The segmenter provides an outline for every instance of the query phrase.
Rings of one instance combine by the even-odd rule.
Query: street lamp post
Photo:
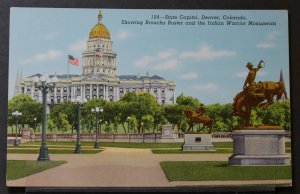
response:
[[[34,118],[34,133],[36,133],[36,122],[37,118]]]
[[[130,131],[129,126],[130,116],[127,117],[128,123],[128,134]]]
[[[18,136],[17,138],[18,134],[18,131],[17,133],[18,127],[18,117],[22,115],[22,113],[18,111],[13,112],[12,114],[15,118],[16,122],[16,126],[15,135],[14,146],[18,146],[19,144],[18,139],[17,141]]]
[[[94,146],[94,148],[100,148],[100,144],[98,138],[99,140],[98,136],[99,130],[99,125],[98,120],[99,112],[103,112],[103,111],[102,107],[101,109],[98,107],[94,108],[96,109],[92,108],[91,111],[96,113],[96,138]]]
[[[77,104],[77,140],[75,149],[74,153],[80,154],[81,152],[80,135],[81,115],[81,104],[86,102],[88,100],[85,98],[81,99],[83,98],[79,96],[75,99],[77,100],[73,99],[72,98],[72,102],[76,102]]]
[[[55,75],[54,77],[50,79],[48,74],[47,73],[43,73],[40,77],[34,77],[33,80],[35,84],[36,89],[37,88],[41,91],[42,95],[43,108],[42,119],[42,143],[40,149],[39,155],[38,157],[38,161],[46,161],[50,160],[46,143],[46,122],[47,98],[47,93],[55,87],[55,82],[57,81],[57,77]]]

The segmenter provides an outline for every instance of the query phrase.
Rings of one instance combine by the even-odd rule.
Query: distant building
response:
[[[175,89],[175,85],[173,82],[156,75],[151,76],[147,73],[145,76],[133,75],[116,75],[117,65],[116,60],[117,54],[113,50],[113,43],[110,36],[110,33],[106,27],[102,22],[103,16],[100,10],[98,16],[98,23],[94,26],[90,32],[86,50],[82,54],[82,75],[67,74],[57,75],[58,81],[54,90],[49,92],[47,102],[49,104],[56,104],[62,102],[70,101],[78,96],[83,96],[87,99],[100,98],[110,101],[118,101],[126,92],[148,92],[155,96],[158,103],[165,105],[166,104],[174,104]],[[42,93],[34,86],[33,77],[38,76],[40,78],[41,74],[33,75],[25,78],[21,78],[18,72],[15,89],[15,95],[21,93],[31,95],[35,100],[42,101]],[[49,76],[53,77],[54,75]]]

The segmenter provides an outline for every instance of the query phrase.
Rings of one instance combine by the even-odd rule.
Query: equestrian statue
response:
[[[253,63],[247,62],[246,66],[249,70],[248,75],[244,83],[243,90],[237,94],[234,98],[233,109],[233,114],[243,119],[244,121],[244,127],[250,126],[250,120],[251,112],[252,108],[258,106],[264,109],[270,105],[274,103],[274,97],[276,97],[277,101],[280,100],[285,91],[285,87],[283,81],[277,82],[267,81],[263,82],[259,81],[258,83],[255,82],[256,74],[260,69],[265,67],[265,64],[263,60],[261,60],[255,69],[252,64]]]
[[[210,134],[211,132],[213,121],[211,118],[203,114],[206,112],[204,104],[201,103],[200,106],[197,111],[191,110],[193,109],[188,109],[184,111],[184,113],[188,119],[188,121],[189,127],[187,131],[189,132],[195,123],[201,123],[205,126],[206,126],[210,129],[209,132]]]

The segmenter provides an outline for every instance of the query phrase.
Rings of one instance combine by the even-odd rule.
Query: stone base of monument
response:
[[[172,125],[162,125],[161,143],[169,143],[174,142],[174,128],[173,130]]]
[[[214,147],[212,143],[212,135],[210,134],[191,133],[185,133],[184,136],[184,145],[182,146],[182,150],[185,151],[215,151]]]
[[[272,126],[263,126],[261,127],[249,127],[237,129],[232,132],[233,146],[233,155],[229,157],[229,164],[234,165],[286,165],[290,164],[290,158],[285,152],[285,136],[286,132],[280,127]]]

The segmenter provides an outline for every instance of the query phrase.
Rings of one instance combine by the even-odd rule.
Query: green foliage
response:
[[[179,125],[180,123],[183,119],[185,117],[184,114],[185,107],[177,104],[173,104],[175,105],[169,105],[165,106],[164,111],[165,114],[165,118],[175,127],[175,125]]]
[[[24,125],[29,125],[29,127],[34,127],[35,123],[34,118],[37,118],[37,123],[41,122],[42,116],[42,108],[43,110],[42,104],[39,103],[32,99],[30,95],[25,94],[21,94],[14,97],[10,100],[8,102],[8,124],[11,125],[15,124],[15,119],[12,115],[12,112],[17,111],[22,112],[22,116],[20,116],[18,120],[20,125],[21,124],[24,128]]]
[[[233,122],[237,122],[237,119],[233,117],[232,104],[230,103],[226,104],[222,104],[216,103],[218,104],[211,104],[206,106],[206,113],[209,117],[213,119],[214,122],[213,127],[213,131],[230,131],[232,130],[235,123]]]
[[[55,127],[54,121],[50,118],[48,118],[47,121],[47,129],[49,129],[52,133],[53,129],[55,129],[56,125]]]
[[[59,131],[64,132],[70,129],[71,127],[71,126],[67,119],[69,117],[64,113],[62,112],[58,114],[58,117],[53,119],[53,120],[55,123],[56,127]]]
[[[200,104],[199,100],[196,98],[189,96],[184,96],[182,92],[178,97],[177,96],[176,103],[179,105],[181,105],[185,107],[185,109],[190,109],[197,110],[199,108]]]
[[[144,115],[142,118],[143,126],[145,131],[147,132],[151,131],[150,130],[153,126],[154,119],[153,116],[148,114],[149,115]]]

